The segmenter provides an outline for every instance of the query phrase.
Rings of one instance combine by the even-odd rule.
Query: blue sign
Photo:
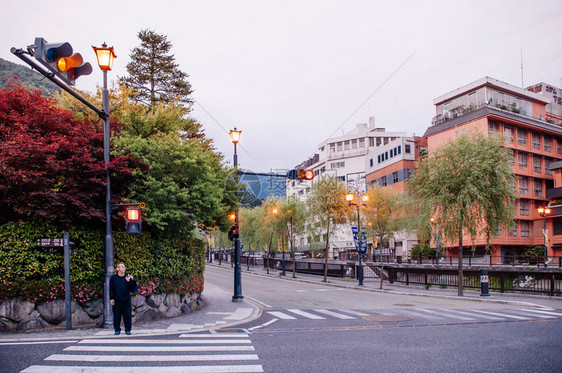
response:
[[[367,250],[367,248],[366,227],[361,227],[361,249],[360,254],[366,254]],[[356,250],[358,252],[359,252],[358,241],[358,231],[357,226],[353,226],[351,227],[354,239]]]

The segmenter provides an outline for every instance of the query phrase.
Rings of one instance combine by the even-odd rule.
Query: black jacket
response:
[[[125,278],[126,274],[122,277],[117,274],[113,274],[110,279],[110,300],[130,300],[130,294],[138,291],[136,281],[132,278],[128,283]]]

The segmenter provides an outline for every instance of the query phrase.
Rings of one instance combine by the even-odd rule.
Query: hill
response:
[[[9,80],[16,76],[21,84],[27,88],[41,90],[45,96],[49,96],[56,92],[60,91],[59,87],[39,73],[24,65],[20,65],[0,58],[0,87],[4,87]]]

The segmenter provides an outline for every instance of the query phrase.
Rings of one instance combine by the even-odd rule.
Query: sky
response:
[[[130,52],[140,43],[137,35],[140,30],[148,29],[167,36],[180,69],[188,74],[195,102],[191,115],[199,121],[227,162],[232,162],[233,147],[228,132],[235,127],[242,131],[238,152],[238,165],[255,172],[283,172],[312,156],[322,141],[350,130],[374,116],[376,127],[422,136],[435,114],[434,98],[486,76],[518,86],[541,82],[558,86],[562,85],[562,2],[558,0],[526,1],[472,1],[280,0],[190,0],[176,1],[76,0],[70,3],[42,0],[0,0],[3,17],[0,23],[0,58],[24,64],[9,52],[11,47],[24,48],[40,36],[50,42],[67,41],[95,67],[92,75],[78,78],[76,88],[93,92],[103,81],[91,45],[100,46],[104,42],[114,47],[117,57],[108,78],[112,82],[125,75]]]

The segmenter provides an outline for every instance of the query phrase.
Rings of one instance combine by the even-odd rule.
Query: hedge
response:
[[[64,231],[70,232],[70,240],[74,245],[71,250],[70,263],[72,299],[81,303],[101,297],[103,293],[104,271],[104,230],[85,227],[71,227],[65,229],[51,225],[19,221],[0,225],[0,302],[8,298],[18,297],[39,303],[57,299],[64,299],[64,273],[63,248],[59,247],[51,248],[37,247],[37,238],[62,238]],[[148,233],[129,235],[124,232],[114,232],[114,255],[115,263],[124,262],[128,272],[134,275],[139,285],[139,293],[143,295],[154,293],[179,293],[183,295],[203,291],[204,254],[205,248],[203,242],[190,236],[162,238],[156,239]]]

